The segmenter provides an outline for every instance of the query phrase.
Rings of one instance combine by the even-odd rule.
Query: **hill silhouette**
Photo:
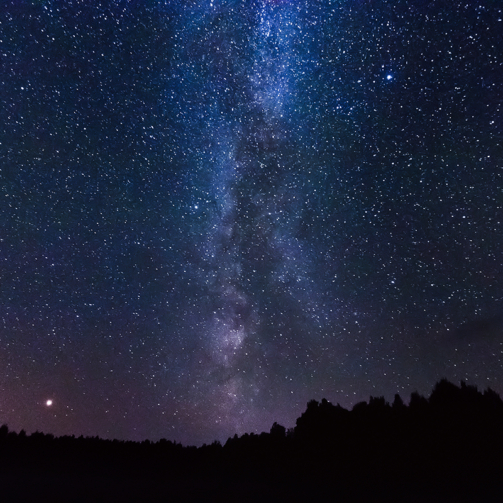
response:
[[[5,425],[0,428],[0,499],[7,502],[28,501],[186,502],[193,501],[237,501],[250,502],[307,501],[494,502],[503,500],[503,401],[491,388],[483,392],[463,383],[459,386],[442,379],[435,386],[429,398],[413,393],[407,406],[398,394],[390,405],[383,397],[372,397],[348,410],[324,400],[311,400],[291,430],[274,422],[269,433],[236,435],[223,445],[218,442],[200,447],[186,447],[168,440],[135,442],[71,436],[55,437],[51,434],[14,432]]]

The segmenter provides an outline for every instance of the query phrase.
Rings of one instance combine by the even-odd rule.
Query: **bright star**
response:
[[[53,405],[53,400],[49,399],[48,399],[45,404],[49,407]]]
[[[390,80],[392,80],[393,76],[390,74],[388,74],[386,78],[387,78],[388,82]]]

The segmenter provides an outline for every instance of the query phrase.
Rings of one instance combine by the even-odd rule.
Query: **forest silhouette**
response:
[[[101,439],[97,437],[55,436],[38,432],[32,433],[10,431],[6,425],[0,426],[0,500],[6,502],[29,501],[183,502],[196,501],[283,502],[307,501],[438,502],[503,502],[503,401],[491,388],[483,392],[463,382],[460,387],[442,379],[435,386],[429,399],[412,392],[408,406],[398,394],[390,405],[383,397],[370,397],[369,402],[358,403],[350,410],[323,400],[312,400],[291,430],[274,422],[269,433],[236,435],[223,444],[217,442],[199,447],[189,447],[167,440],[137,442]]]

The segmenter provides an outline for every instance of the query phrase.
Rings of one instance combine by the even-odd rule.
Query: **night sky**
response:
[[[0,0],[0,422],[19,430],[137,440],[166,438],[195,446],[241,433],[268,431],[274,421],[291,428],[309,400],[325,398],[348,408],[372,395],[391,399],[398,392],[406,401],[413,390],[427,395],[441,377],[503,392],[503,6],[497,0],[143,0]]]

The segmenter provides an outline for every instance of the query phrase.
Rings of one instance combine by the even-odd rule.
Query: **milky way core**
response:
[[[427,393],[441,377],[503,392],[503,222],[502,135],[503,77],[502,10],[495,2],[453,3],[447,12],[441,2],[328,0],[80,1],[12,2],[0,9],[0,91],[0,303],[0,421],[15,429],[138,440],[165,438],[191,444],[224,440],[236,433],[268,431],[274,420],[291,428],[309,400],[325,398],[347,407],[374,395]]]

